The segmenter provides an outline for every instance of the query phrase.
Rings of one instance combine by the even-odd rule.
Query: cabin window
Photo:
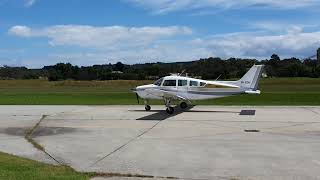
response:
[[[154,85],[160,86],[163,80],[163,78],[160,79],[154,82]]]
[[[198,81],[190,81],[189,86],[198,86]]]
[[[166,80],[163,82],[163,86],[176,86],[176,80]]]
[[[187,80],[178,80],[178,86],[187,86],[188,82],[187,84]]]
[[[207,84],[203,82],[200,82],[200,86],[203,87]]]

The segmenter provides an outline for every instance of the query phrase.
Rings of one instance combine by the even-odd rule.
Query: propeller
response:
[[[137,102],[139,105],[139,97],[137,93],[136,94]]]
[[[137,90],[138,89],[134,88],[130,90],[134,92],[135,92],[138,105],[140,103],[139,100],[139,96],[137,92]]]

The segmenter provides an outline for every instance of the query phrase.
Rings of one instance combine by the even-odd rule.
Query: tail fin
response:
[[[238,81],[237,80],[237,85],[244,89],[253,90],[251,91],[256,91],[258,87],[258,83],[262,73],[263,67],[263,65],[253,65],[250,70]]]

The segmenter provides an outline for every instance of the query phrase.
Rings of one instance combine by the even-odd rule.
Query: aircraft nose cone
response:
[[[142,86],[138,86],[135,88],[130,89],[134,92],[136,92],[144,90],[144,87]]]

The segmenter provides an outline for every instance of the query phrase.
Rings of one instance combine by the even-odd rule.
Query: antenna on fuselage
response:
[[[184,73],[185,73],[186,69],[185,69],[180,73],[177,75],[180,76]]]
[[[215,81],[217,81],[222,75],[221,73],[216,79]]]

